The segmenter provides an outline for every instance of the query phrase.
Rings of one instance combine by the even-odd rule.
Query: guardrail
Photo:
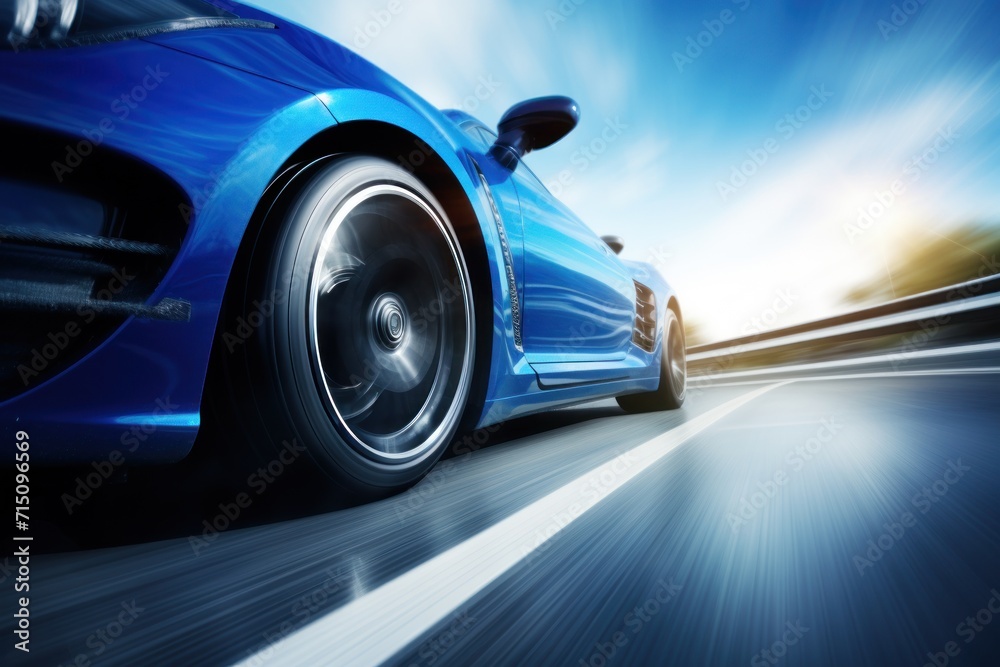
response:
[[[1000,339],[1000,274],[976,280],[900,299],[836,316],[730,340],[695,346],[688,349],[688,370],[693,383],[810,372],[826,368],[878,365],[896,370],[923,360],[943,357],[942,349],[957,354],[969,354],[990,351],[994,349],[983,343]]]

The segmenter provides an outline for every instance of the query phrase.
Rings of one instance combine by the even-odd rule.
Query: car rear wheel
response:
[[[293,439],[330,480],[362,496],[384,495],[417,482],[440,457],[458,428],[470,390],[475,340],[472,293],[468,271],[452,225],[430,191],[410,174],[382,159],[352,156],[310,168],[284,189],[296,193],[272,210],[248,262],[247,288],[237,299],[250,326],[253,312],[260,311],[260,327],[241,349],[240,361],[228,372],[236,396],[241,419],[264,426],[247,434],[261,455],[273,457]]]
[[[667,308],[664,320],[664,333],[660,364],[660,380],[658,389],[654,392],[619,396],[617,401],[622,409],[634,413],[678,409],[683,405],[687,390],[686,352],[683,329],[675,313]]]

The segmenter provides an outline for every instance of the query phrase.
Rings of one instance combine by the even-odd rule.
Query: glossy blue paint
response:
[[[5,99],[0,120],[35,126],[82,140],[110,117],[116,129],[102,138],[102,146],[136,156],[165,173],[190,195],[195,217],[175,263],[156,291],[155,299],[171,297],[192,303],[192,319],[185,323],[131,319],[99,347],[59,375],[0,405],[0,421],[6,429],[15,422],[38,439],[37,456],[60,461],[85,462],[104,459],[115,447],[127,453],[131,463],[172,461],[186,456],[197,434],[198,420],[186,419],[184,425],[161,425],[151,418],[161,401],[171,413],[198,415],[209,355],[231,264],[257,201],[281,165],[299,145],[335,122],[320,100],[305,91],[137,40],[64,51],[29,51],[0,54],[0,98]],[[167,75],[124,120],[114,102],[148,77],[147,67]],[[142,446],[128,452],[131,429],[121,425],[122,418],[147,424]],[[16,327],[18,322],[5,322],[4,327]]]
[[[486,398],[478,424],[485,425],[556,406],[657,387],[661,340],[652,354],[630,344],[635,295],[633,277],[655,289],[661,311],[674,293],[651,266],[621,263],[588,228],[551,196],[522,164],[512,173],[490,157],[490,138],[470,116],[439,112],[393,78],[346,49],[293,23],[226,2],[240,16],[274,22],[278,29],[210,28],[64,50],[0,52],[0,121],[10,127],[29,126],[67,137],[68,144],[84,139],[109,118],[115,129],[101,136],[102,147],[135,157],[161,172],[190,197],[194,211],[184,244],[151,301],[172,297],[192,304],[189,322],[169,322],[130,318],[112,335],[66,370],[0,405],[0,431],[27,430],[33,435],[33,454],[40,462],[87,463],[120,450],[131,463],[169,462],[186,456],[195,440],[208,362],[229,274],[253,212],[265,190],[299,148],[331,127],[363,121],[383,123],[415,136],[446,163],[471,204],[483,236],[489,268],[493,334]],[[493,205],[498,209],[508,242],[522,324],[523,345],[515,344],[513,299]],[[141,102],[122,118],[121,95],[156,79]],[[416,148],[403,144],[400,156]]]
[[[525,348],[530,363],[542,374],[549,363],[581,363],[624,360],[629,350],[635,312],[635,290],[631,276],[609,247],[560,202],[552,197],[538,179],[522,163],[514,174],[520,200],[524,226],[525,264],[524,268]]]

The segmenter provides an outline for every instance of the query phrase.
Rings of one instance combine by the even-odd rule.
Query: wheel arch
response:
[[[332,126],[313,136],[296,150],[275,173],[260,199],[244,232],[227,285],[221,312],[233,306],[234,283],[243,273],[258,237],[281,215],[272,215],[280,205],[294,199],[299,189],[293,182],[294,178],[310,165],[326,158],[351,155],[367,155],[382,158],[409,171],[429,189],[441,205],[456,232],[472,282],[476,330],[475,348],[476,352],[472,385],[461,429],[470,429],[479,418],[486,400],[493,343],[493,287],[487,243],[479,218],[458,176],[437,150],[411,132],[397,125],[379,121],[352,121]],[[212,348],[212,360],[219,352],[221,331],[229,318],[220,317]],[[236,317],[246,313],[228,313]]]

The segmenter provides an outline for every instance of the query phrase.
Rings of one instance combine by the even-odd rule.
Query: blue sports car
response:
[[[116,466],[175,462],[188,454],[205,419],[219,420],[263,459],[276,459],[294,442],[333,487],[362,498],[383,495],[413,484],[431,468],[457,433],[559,406],[613,396],[628,412],[678,408],[685,398],[686,376],[682,318],[676,295],[652,266],[621,260],[622,240],[598,237],[547,190],[522,159],[562,139],[579,121],[578,105],[564,96],[531,100],[510,108],[494,130],[463,112],[438,110],[355,53],[294,23],[227,0],[0,0],[0,123],[6,142],[0,166],[0,423],[8,448],[18,433],[30,435],[32,461],[61,466],[110,461]]]

